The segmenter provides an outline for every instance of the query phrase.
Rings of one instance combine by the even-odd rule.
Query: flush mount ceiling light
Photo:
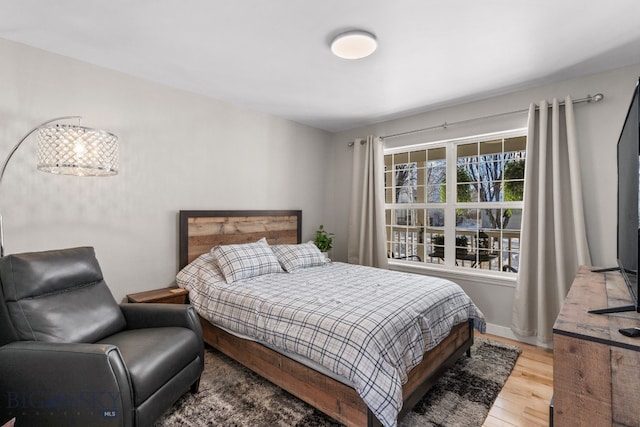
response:
[[[335,37],[331,43],[331,51],[338,57],[346,59],[360,59],[370,55],[377,49],[377,41],[374,35],[365,31],[358,30],[342,33]]]

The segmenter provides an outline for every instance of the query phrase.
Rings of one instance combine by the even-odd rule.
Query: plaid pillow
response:
[[[294,245],[275,245],[271,246],[280,263],[286,272],[291,272],[303,268],[323,265],[331,261],[311,242]]]
[[[272,250],[264,237],[257,242],[253,243],[216,246],[211,251],[214,259],[228,284],[244,279],[266,274],[283,272],[279,262]]]
[[[198,288],[198,282],[204,282],[208,284],[222,281],[224,279],[211,252],[211,251],[201,255],[190,263],[177,273],[176,278],[176,284],[180,287],[190,291]]]

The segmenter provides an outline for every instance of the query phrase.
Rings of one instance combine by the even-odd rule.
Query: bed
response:
[[[205,342],[282,388],[348,427],[377,426],[383,425],[365,402],[353,383],[333,374],[319,365],[246,337],[242,334],[233,333],[226,327],[212,324],[208,319],[212,315],[202,310],[200,318]],[[235,245],[255,242],[265,237],[270,245],[292,245],[301,243],[301,211],[179,211],[179,264],[181,270],[204,257],[217,245]],[[468,319],[454,325],[438,345],[423,354],[419,363],[409,371],[401,390],[402,408],[397,415],[398,420],[411,409],[443,372],[459,358],[468,353],[473,341],[474,319]],[[395,421],[387,420],[386,425],[394,425]],[[476,319],[476,327],[484,321]],[[348,267],[336,264],[335,269]]]

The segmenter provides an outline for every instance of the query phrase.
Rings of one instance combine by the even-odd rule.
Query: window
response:
[[[519,265],[520,232],[522,218],[526,138],[524,130],[502,133],[402,148],[385,150],[385,183],[387,247],[389,257],[406,262],[446,266],[450,268],[477,268],[508,272],[516,272]]]

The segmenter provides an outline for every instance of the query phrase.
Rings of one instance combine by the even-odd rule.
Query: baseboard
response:
[[[495,324],[487,323],[486,328],[486,332],[490,334],[513,340],[536,346],[546,348],[552,348],[552,345],[538,342],[535,337],[522,337],[515,334],[513,332],[510,328]]]

